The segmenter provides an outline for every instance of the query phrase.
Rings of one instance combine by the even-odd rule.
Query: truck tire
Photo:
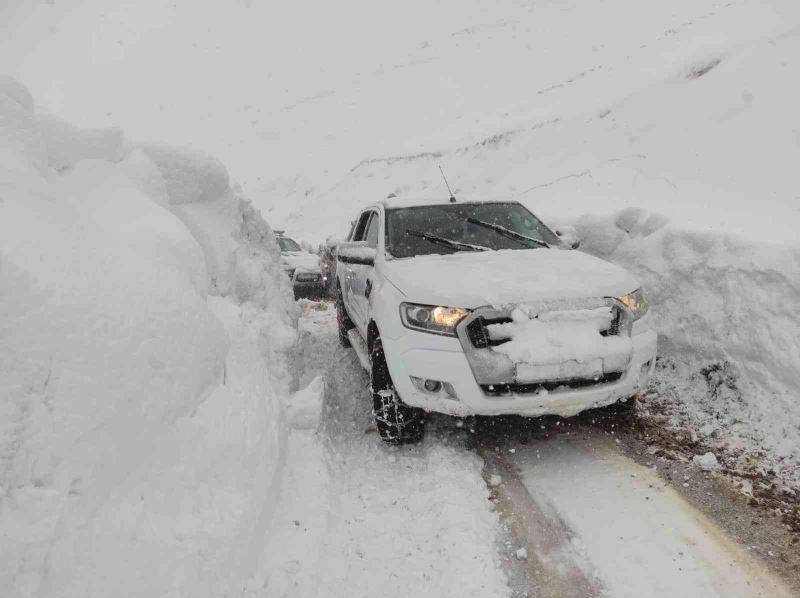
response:
[[[339,341],[342,347],[348,348],[352,346],[347,332],[354,327],[354,325],[348,315],[345,308],[340,287],[337,282],[336,289],[336,306],[337,318]]]
[[[377,430],[381,439],[386,443],[395,444],[415,443],[420,441],[424,434],[424,422],[423,411],[403,404],[396,392],[388,369],[380,338],[376,338],[370,354],[371,372],[371,389],[373,396],[373,413],[375,417]]]

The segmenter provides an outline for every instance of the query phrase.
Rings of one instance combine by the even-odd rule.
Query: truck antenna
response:
[[[438,165],[438,166],[444,180],[446,186],[449,193],[450,197],[449,199],[451,203],[455,203],[456,202],[456,198],[453,193],[450,187],[445,175],[441,166],[441,164]]]

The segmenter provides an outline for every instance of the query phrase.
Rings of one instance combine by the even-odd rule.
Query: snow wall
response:
[[[135,144],[116,129],[90,130],[77,128],[36,110],[29,91],[12,79],[0,79],[0,554],[0,584],[6,596],[221,595],[240,592],[258,557],[245,551],[253,538],[264,537],[277,496],[286,431],[283,398],[288,392],[288,359],[296,337],[295,309],[270,227],[230,183],[225,167],[212,157],[186,149]]]
[[[698,431],[710,441],[721,440],[733,457],[752,453],[754,447],[768,451],[764,464],[794,486],[800,477],[800,407],[797,390],[800,386],[800,321],[796,315],[800,300],[800,247],[752,243],[739,237],[683,230],[661,216],[648,214],[638,209],[627,209],[610,216],[583,216],[574,223],[584,251],[609,259],[635,272],[647,291],[656,328],[659,332],[659,354],[662,358],[656,380],[660,393],[673,404],[673,424],[681,424]]]

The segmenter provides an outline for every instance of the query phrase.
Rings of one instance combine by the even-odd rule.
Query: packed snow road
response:
[[[319,420],[310,418],[308,435],[291,436],[286,486],[274,519],[264,579],[253,588],[269,587],[270,595],[295,596],[696,596],[791,596],[790,588],[661,477],[657,461],[638,463],[625,454],[625,430],[607,421],[594,426],[590,415],[575,426],[560,419],[458,420],[434,415],[425,442],[416,446],[391,447],[380,443],[372,420],[368,379],[353,351],[339,347],[334,310],[326,303],[305,303],[296,365],[297,385],[295,412],[314,411],[313,394],[318,395]]]

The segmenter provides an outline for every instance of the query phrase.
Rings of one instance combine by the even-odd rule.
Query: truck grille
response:
[[[491,339],[486,328],[489,325],[507,323],[512,321],[510,317],[485,318],[481,316],[475,319],[467,325],[466,329],[467,335],[474,347],[481,349],[497,346],[509,341],[511,339]]]
[[[511,394],[530,394],[538,392],[542,390],[552,391],[560,387],[567,387],[571,389],[575,389],[606,384],[610,384],[619,380],[623,374],[622,372],[613,372],[597,378],[583,379],[583,378],[563,380],[546,381],[530,384],[482,384],[481,388],[486,395],[491,396],[501,396]]]
[[[511,340],[506,338],[490,338],[487,327],[496,324],[509,323],[513,320],[509,317],[487,317],[479,316],[467,325],[466,329],[467,335],[474,348],[481,349],[493,347],[501,345]],[[621,330],[622,320],[622,311],[616,306],[612,306],[612,320],[609,328],[600,332],[601,336],[615,336],[619,334]]]
[[[599,333],[603,336],[615,336],[619,335],[621,329],[622,319],[623,314],[621,310],[618,306],[614,305],[612,308],[612,320],[609,328]]]

